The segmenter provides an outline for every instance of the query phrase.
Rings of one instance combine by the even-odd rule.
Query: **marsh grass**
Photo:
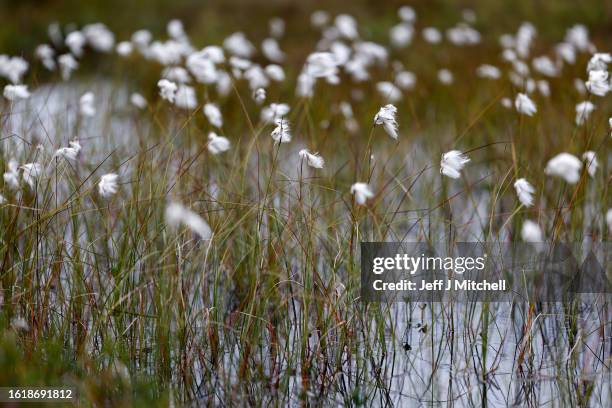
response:
[[[579,100],[568,79],[582,75],[584,59],[564,72],[563,79],[552,81],[553,97],[538,99],[540,112],[532,119],[501,108],[499,98],[516,92],[506,80],[487,82],[472,77],[478,62],[460,57],[462,49],[449,52],[457,82],[448,88],[428,78],[431,70],[416,71],[420,85],[399,104],[400,139],[396,144],[371,119],[383,102],[368,84],[359,86],[366,97],[352,104],[360,130],[354,135],[346,130],[336,104],[348,97],[351,86],[319,86],[313,100],[289,99],[290,87],[271,87],[267,101],[290,102],[294,140],[289,144],[274,144],[244,83],[236,83],[231,95],[221,102],[225,125],[222,133],[232,140],[232,150],[215,157],[206,151],[207,124],[199,107],[216,96],[213,89],[198,88],[199,108],[189,112],[172,108],[149,93],[150,107],[140,113],[125,102],[135,84],[118,80],[121,70],[110,74],[112,83],[89,77],[38,91],[41,97],[15,105],[2,105],[2,166],[13,157],[24,163],[38,160],[47,166],[35,188],[5,194],[9,202],[0,207],[0,385],[75,385],[84,405],[128,406],[161,405],[461,405],[593,406],[610,404],[610,311],[607,302],[591,304],[483,303],[468,304],[438,303],[367,304],[359,301],[359,241],[491,242],[517,240],[523,219],[537,219],[549,238],[557,240],[610,239],[602,216],[610,205],[610,147],[606,118],[610,105],[603,98],[584,128],[573,124],[575,102]],[[558,152],[596,150],[602,166],[593,180],[585,174],[574,187],[543,176],[544,162]],[[211,240],[202,240],[188,230],[167,228],[163,215],[168,200],[181,201],[206,219],[214,232]],[[441,179],[438,166],[440,154],[461,147],[473,159],[460,180]],[[98,117],[84,122],[72,113],[82,89],[100,88]],[[534,209],[519,208],[512,185],[517,176],[527,176],[538,192]],[[112,171],[120,174],[120,193],[106,200],[95,193],[100,175]],[[84,148],[77,162],[49,159],[55,149],[78,136]],[[365,207],[356,206],[349,192],[352,182],[367,179],[377,194]],[[320,152],[327,162],[323,170],[309,169],[296,154],[302,148]],[[44,100],[52,92],[65,92],[60,100]],[[481,63],[496,55],[476,55]],[[41,111],[53,112],[41,121]]]

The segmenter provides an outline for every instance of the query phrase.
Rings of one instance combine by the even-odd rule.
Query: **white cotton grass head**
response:
[[[412,25],[403,23],[401,23],[392,27],[389,32],[391,43],[394,47],[399,48],[403,48],[407,46],[411,43],[414,33],[414,29]]]
[[[54,157],[61,157],[71,161],[75,161],[81,149],[81,146],[78,140],[70,141],[68,147],[63,147],[59,149],[55,152]]]
[[[81,57],[83,53],[83,48],[86,43],[86,39],[84,35],[79,31],[74,31],[69,33],[66,37],[65,42],[66,46],[70,49],[70,51],[73,55],[77,57]]]
[[[115,49],[118,55],[119,55],[123,57],[129,57],[133,52],[134,47],[132,43],[128,41],[123,41],[118,43]]]
[[[478,67],[476,72],[477,76],[481,78],[492,79],[498,79],[501,77],[501,73],[500,69],[492,65],[488,64],[483,64]]]
[[[582,161],[573,155],[565,152],[559,154],[548,161],[544,171],[546,175],[561,178],[571,184],[576,184],[579,180],[582,167]]]
[[[63,54],[58,57],[58,64],[60,69],[62,80],[66,81],[71,78],[72,73],[80,66],[77,61],[72,54],[66,53],[68,54]]]
[[[323,10],[316,10],[311,14],[310,19],[311,25],[316,28],[320,28],[328,24],[330,19],[329,13]]]
[[[585,84],[586,88],[591,94],[602,97],[606,95],[610,90],[611,86],[609,78],[609,73],[604,70],[593,70],[589,72],[589,78]]]
[[[597,161],[596,153],[593,151],[587,151],[583,153],[582,158],[585,162],[587,172],[592,179],[595,175],[599,166],[598,159]]]
[[[450,70],[446,69],[440,69],[437,74],[439,82],[443,84],[444,85],[450,85],[454,82],[454,78],[453,74]]]
[[[298,152],[298,154],[301,158],[307,162],[308,166],[319,169],[323,168],[325,163],[324,159],[317,153],[310,153],[307,149],[303,149]]]
[[[176,92],[174,104],[178,107],[184,109],[191,110],[197,108],[197,99],[195,89],[191,86],[183,84],[180,84]]]
[[[545,80],[538,80],[537,83],[537,88],[541,95],[547,97],[549,97],[551,92],[549,83]]]
[[[261,49],[265,57],[271,61],[279,63],[283,62],[286,57],[285,53],[281,49],[277,40],[273,38],[267,38],[262,42]]]
[[[56,63],[54,59],[55,54],[55,50],[51,46],[47,44],[41,44],[36,47],[35,52],[35,57],[40,60],[45,68],[50,71],[54,71],[56,68]]]
[[[95,94],[91,92],[87,92],[81,96],[79,100],[79,112],[81,116],[86,117],[92,117],[96,114],[95,101]]]
[[[352,185],[350,191],[354,195],[355,201],[358,205],[365,205],[368,199],[374,198],[374,194],[370,187],[367,183],[357,182]]]
[[[146,108],[148,105],[148,103],[145,97],[139,93],[132,93],[130,97],[130,103],[137,108],[142,110]]]
[[[506,97],[505,97],[501,99],[500,102],[503,107],[507,109],[511,109],[512,107],[512,101],[510,98]]]
[[[30,96],[27,85],[15,85],[9,84],[4,87],[3,93],[3,97],[10,101],[15,101],[28,99]]]
[[[96,51],[101,52],[108,53],[113,50],[115,43],[115,38],[113,33],[102,23],[92,23],[94,24],[89,24],[83,27],[82,31],[90,47]]]
[[[290,109],[289,105],[282,103],[271,103],[271,104],[263,108],[261,112],[261,120],[266,123],[275,123],[276,120],[285,117],[289,113]]]
[[[529,116],[533,116],[537,112],[537,108],[535,104],[529,97],[529,96],[523,93],[518,93],[515,99],[515,107],[518,112],[525,115]]]
[[[102,176],[98,184],[98,192],[102,197],[107,198],[117,193],[118,189],[118,175],[114,173],[110,173]]]
[[[291,141],[291,136],[290,125],[288,121],[280,118],[275,120],[276,128],[272,131],[271,136],[276,143],[287,143]]]
[[[228,37],[223,41],[223,47],[229,51],[233,55],[244,58],[249,58],[255,53],[255,48],[251,42],[247,38],[244,33],[240,32],[236,32]]]
[[[357,23],[354,17],[350,15],[346,14],[337,15],[334,21],[335,27],[339,31],[340,35],[349,40],[353,40],[358,39],[359,35],[357,27]]]
[[[265,102],[266,98],[266,90],[263,88],[258,88],[253,94],[253,98],[255,102],[259,105],[263,104]]]
[[[161,98],[171,103],[174,103],[176,94],[178,87],[175,83],[166,79],[160,79],[157,84],[159,89],[159,94]]]
[[[422,35],[425,41],[431,44],[437,44],[441,42],[442,40],[442,35],[441,33],[437,28],[433,27],[427,27],[422,30]]]
[[[22,177],[25,182],[29,185],[31,189],[35,188],[37,180],[39,179],[42,174],[43,169],[41,163],[27,163],[20,167],[23,171]]]
[[[577,126],[581,126],[587,121],[591,114],[595,109],[595,105],[589,101],[585,101],[576,105],[576,113],[575,122]]]
[[[210,227],[198,214],[179,203],[171,202],[166,206],[165,213],[165,220],[168,225],[175,228],[181,225],[185,226],[198,235],[201,239],[206,240],[210,239],[212,235],[212,232]]]
[[[1,53],[0,58],[0,77],[4,77],[9,81],[14,84],[18,84],[22,82],[22,77],[28,71],[29,64],[26,60],[21,57],[10,57]]]
[[[4,182],[7,187],[12,190],[17,190],[20,184],[19,179],[19,166],[18,162],[14,159],[10,159],[7,166],[7,171],[3,175]]]
[[[221,128],[223,125],[223,120],[221,112],[219,108],[216,104],[212,103],[206,103],[203,108],[203,112],[206,117],[211,125],[217,128]]]
[[[230,141],[226,137],[217,135],[215,132],[210,132],[208,136],[208,140],[207,147],[211,154],[216,155],[226,151],[230,149],[231,145]]]
[[[282,37],[284,35],[285,31],[285,22],[282,18],[278,17],[273,17],[275,18],[270,19],[268,23],[270,35],[276,38]]]
[[[282,67],[280,65],[274,64],[270,64],[270,65],[265,66],[264,71],[268,77],[272,80],[276,82],[281,82],[285,81],[286,76],[284,71]],[[255,90],[258,89],[257,87]]]
[[[588,62],[587,67],[587,72],[596,71],[607,71],[608,67],[608,64],[612,63],[612,54],[608,53],[595,53]]]
[[[542,230],[539,225],[535,222],[530,220],[524,220],[521,230],[521,237],[523,241],[536,244],[544,242],[544,235]]]
[[[440,165],[441,167],[440,172],[444,175],[451,178],[456,179],[460,177],[460,172],[470,160],[465,154],[458,150],[452,150],[448,152],[443,154]]]
[[[376,84],[376,88],[379,93],[384,100],[388,102],[395,103],[401,101],[403,97],[401,90],[391,82],[387,81],[381,81]]]
[[[534,194],[535,190],[533,186],[524,178],[520,178],[515,182],[514,186],[518,197],[521,204],[527,207],[532,207],[534,200]]]
[[[606,223],[608,228],[608,230],[612,235],[612,208],[609,208],[607,212],[605,218]]]
[[[336,56],[330,52],[316,52],[309,55],[301,73],[312,78],[322,78],[331,84],[337,84],[339,81],[339,77],[338,62]]]
[[[398,87],[403,90],[410,90],[414,89],[417,80],[416,76],[413,72],[407,71],[401,71],[396,74],[394,83]]]
[[[397,109],[393,104],[388,104],[380,108],[380,109],[374,118],[374,123],[377,125],[382,125],[385,131],[388,135],[394,139],[398,140],[398,124],[396,120]]]

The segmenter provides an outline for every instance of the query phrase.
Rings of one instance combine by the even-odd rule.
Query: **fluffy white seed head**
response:
[[[123,57],[127,57],[131,55],[133,51],[134,47],[132,43],[128,41],[122,41],[117,44],[116,49],[117,54]]]
[[[407,71],[402,71],[397,73],[394,81],[396,86],[404,90],[411,90],[415,88],[416,82],[416,76],[413,72]]]
[[[223,125],[223,121],[221,112],[219,108],[216,104],[212,103],[206,103],[203,108],[203,112],[206,117],[212,126],[220,129]]]
[[[68,160],[75,161],[77,158],[77,156],[81,149],[81,146],[78,140],[70,141],[68,147],[62,147],[56,151],[54,157],[62,157]]]
[[[458,150],[453,150],[443,154],[440,165],[441,167],[440,172],[444,175],[451,178],[456,179],[460,177],[460,173],[464,166],[471,160],[464,154]]]
[[[43,168],[41,164],[37,163],[27,163],[20,167],[23,171],[23,180],[29,185],[31,189],[35,189],[36,181],[41,177]]]
[[[63,54],[58,57],[58,62],[60,69],[62,78],[64,81],[69,80],[71,76],[73,71],[77,69],[79,65],[77,61],[72,54]]]
[[[244,58],[249,58],[255,53],[255,48],[251,42],[247,39],[244,33],[240,32],[236,32],[225,39],[222,46],[232,54],[239,57]]]
[[[169,102],[174,103],[176,94],[178,87],[175,83],[166,79],[160,79],[157,84],[159,89],[159,94],[161,98]]]
[[[597,171],[599,164],[596,155],[597,154],[593,151],[585,151],[587,152],[583,153],[582,158],[585,162],[587,171],[590,177],[593,178],[595,175]]]
[[[524,178],[520,178],[515,182],[514,186],[518,197],[521,204],[526,207],[530,207],[533,205],[534,197],[533,197],[535,190],[533,186]]]
[[[479,66],[476,71],[477,75],[481,78],[494,79],[499,79],[501,76],[501,71],[496,67],[492,65],[486,64],[482,64],[484,65]]]
[[[87,92],[80,97],[79,102],[79,112],[81,116],[86,117],[92,117],[96,114],[95,99],[95,95],[91,92]]]
[[[544,171],[546,175],[552,176],[564,179],[567,183],[574,184],[580,180],[580,174],[582,167],[582,162],[574,155],[565,152],[559,154],[548,161]]]
[[[303,149],[298,152],[299,156],[303,159],[307,161],[308,166],[320,169],[324,167],[324,159],[317,153],[310,153],[307,149]]]
[[[610,90],[610,86],[609,73],[604,70],[593,70],[589,72],[589,78],[585,85],[588,91],[592,94],[602,97],[606,95]]]
[[[596,71],[607,71],[608,67],[608,64],[612,63],[612,55],[609,53],[595,53],[591,58],[587,66],[587,72]]]
[[[533,116],[537,111],[536,105],[527,95],[523,93],[519,93],[516,97],[515,102],[515,107],[518,112],[525,115],[529,116]]]
[[[389,34],[392,45],[397,48],[403,48],[407,46],[411,43],[414,33],[414,29],[412,25],[404,23],[401,23],[396,25],[391,28]]]
[[[262,52],[266,58],[273,62],[280,63],[284,61],[286,57],[285,53],[281,49],[277,40],[273,38],[268,38],[263,41],[261,46]]]
[[[377,125],[382,125],[388,135],[394,139],[398,139],[398,124],[396,118],[397,109],[393,104],[389,104],[380,108],[380,109],[374,118],[374,123]]]
[[[9,189],[14,190],[18,190],[20,182],[19,181],[19,166],[17,161],[13,159],[9,159],[7,171],[3,175],[4,180],[5,184]]]
[[[447,69],[440,69],[437,74],[438,75],[438,79],[442,84],[447,85],[451,85],[454,81],[454,77],[451,71]]]
[[[262,109],[261,114],[261,120],[266,123],[275,123],[276,120],[285,117],[289,113],[290,109],[289,105],[282,103],[271,103],[270,105]]]
[[[525,220],[522,226],[521,231],[521,237],[523,241],[531,243],[542,243],[544,240],[544,236],[542,230],[538,224],[533,221],[529,220]]]
[[[98,184],[98,190],[100,195],[105,198],[109,197],[117,193],[118,189],[118,175],[114,173],[110,173],[102,176]]]
[[[612,208],[609,208],[607,212],[605,218],[608,229],[611,234],[612,234]]]
[[[276,128],[272,131],[271,136],[276,143],[287,143],[291,141],[291,137],[290,126],[288,121],[284,119],[275,119]]]
[[[12,101],[24,100],[30,97],[30,93],[28,89],[27,85],[15,85],[9,84],[4,87],[3,95],[7,100]]]
[[[130,97],[130,103],[134,106],[139,109],[144,109],[147,107],[148,103],[144,96],[139,93],[132,93]]]
[[[439,30],[433,27],[427,27],[422,30],[422,35],[425,41],[431,44],[437,44],[441,42],[442,40],[442,35]]]
[[[179,225],[183,225],[187,227],[195,233],[200,236],[201,239],[206,240],[211,239],[212,233],[210,226],[195,212],[176,202],[171,202],[166,206],[165,213],[165,219],[167,224],[172,227],[178,227]]]
[[[265,102],[266,98],[266,92],[264,88],[258,88],[253,94],[253,98],[255,102],[259,105],[263,104]]]
[[[191,110],[197,108],[197,99],[195,89],[191,86],[183,84],[180,84],[176,92],[174,104],[178,107],[184,109]]]
[[[381,81],[376,84],[376,88],[379,93],[384,100],[388,102],[395,103],[401,101],[403,97],[401,90],[391,82],[387,81]]]
[[[587,121],[591,114],[595,109],[595,105],[589,101],[585,101],[576,105],[576,113],[575,122],[578,127],[583,124]]]
[[[224,152],[230,149],[231,144],[229,140],[225,136],[220,136],[213,132],[209,132],[208,139],[207,147],[210,153],[214,155]]]
[[[365,205],[368,199],[374,197],[374,194],[367,183],[357,182],[352,185],[350,190],[352,195],[353,194],[355,198],[355,202],[359,205]]]

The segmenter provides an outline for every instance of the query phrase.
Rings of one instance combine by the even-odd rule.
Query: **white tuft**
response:
[[[442,155],[440,173],[454,179],[460,178],[460,171],[464,168],[465,164],[471,160],[460,151],[456,150],[452,150]]]
[[[577,183],[580,178],[580,172],[582,168],[582,162],[574,155],[567,153],[561,153],[548,161],[544,171],[546,175],[562,178],[567,182],[571,184]]]
[[[357,182],[352,185],[350,191],[354,195],[356,203],[359,205],[365,205],[366,201],[374,196],[374,194],[367,183]]]
[[[196,213],[180,204],[175,202],[171,202],[166,206],[165,213],[165,217],[166,223],[172,227],[176,227],[180,225],[185,225],[204,240],[207,240],[211,238],[212,232],[208,224]]]

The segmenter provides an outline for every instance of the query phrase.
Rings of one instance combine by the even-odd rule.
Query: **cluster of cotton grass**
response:
[[[55,220],[68,212],[73,219],[103,217],[98,237],[86,243],[74,238],[92,232],[77,226],[69,233],[59,233],[89,249],[107,240],[110,276],[123,238],[133,246],[129,256],[139,258],[125,274],[137,281],[143,265],[168,249],[175,257],[160,269],[178,273],[174,284],[183,308],[187,292],[210,289],[184,283],[181,268],[193,267],[208,278],[202,264],[190,261],[190,246],[166,237],[187,237],[208,256],[218,246],[220,276],[214,285],[239,285],[228,270],[248,269],[255,279],[244,296],[258,296],[267,283],[261,272],[267,264],[278,266],[287,260],[287,279],[273,284],[275,294],[297,281],[304,292],[328,278],[335,289],[325,299],[345,299],[347,290],[329,274],[347,273],[356,264],[352,251],[359,239],[403,239],[419,221],[425,230],[446,232],[446,224],[424,226],[430,214],[439,209],[454,228],[465,231],[478,222],[453,212],[450,204],[461,200],[461,209],[473,208],[481,224],[502,224],[498,239],[521,239],[532,244],[552,239],[575,207],[584,204],[590,219],[580,221],[579,237],[585,223],[596,240],[612,232],[612,211],[609,207],[609,169],[612,120],[604,102],[610,93],[610,54],[596,50],[584,25],[570,27],[561,41],[544,53],[535,54],[538,35],[535,25],[523,23],[516,32],[499,37],[500,49],[464,78],[458,68],[434,63],[433,75],[408,68],[411,63],[402,57],[418,44],[434,52],[445,45],[460,53],[468,48],[477,49],[487,36],[475,29],[475,13],[467,11],[458,22],[445,30],[420,23],[413,8],[401,7],[387,39],[376,42],[365,38],[356,18],[348,14],[312,13],[311,24],[319,39],[308,54],[299,56],[299,66],[292,66],[291,50],[282,46],[287,37],[285,23],[280,17],[270,20],[269,35],[258,43],[243,32],[233,33],[217,44],[195,44],[179,20],[170,21],[162,40],[144,28],[120,40],[102,22],[68,30],[50,25],[48,42],[35,48],[29,61],[20,56],[0,56],[0,76],[4,81],[2,108],[7,117],[27,109],[39,90],[30,88],[28,72],[41,69],[68,87],[79,83],[79,68],[87,57],[103,57],[125,71],[134,64],[154,67],[156,80],[126,84],[128,109],[105,109],[103,98],[93,88],[81,92],[66,108],[85,124],[106,115],[128,115],[135,123],[143,124],[149,141],[136,156],[110,145],[111,154],[100,161],[88,154],[95,142],[81,127],[72,135],[48,135],[35,141],[28,134],[18,135],[20,150],[10,143],[3,144],[3,182],[0,186],[0,211],[31,212],[36,216],[10,219],[17,241],[40,224],[55,226]],[[478,88],[494,87],[498,94],[464,131],[456,135],[441,126],[428,133],[435,102],[420,97],[432,88],[448,99],[465,78],[476,81]],[[526,164],[524,158],[540,131],[538,119],[561,112],[573,130],[556,134],[546,156]],[[488,108],[496,113],[495,133],[485,145],[469,134],[477,120],[488,115]],[[335,313],[329,333],[353,325],[356,319],[337,316],[355,308],[347,301],[348,307],[324,306]],[[205,297],[192,297],[198,319],[218,313]],[[292,262],[303,255],[307,264],[299,280]],[[136,192],[133,187],[145,172],[169,178],[145,180]],[[555,97],[568,89],[579,98],[569,104]],[[211,324],[206,340],[215,345],[217,327]],[[148,294],[137,288],[116,302]],[[450,101],[459,112],[469,96]],[[12,326],[27,330],[27,321],[17,317]],[[244,242],[264,236],[263,240],[251,248]],[[131,145],[141,147],[134,135],[125,135]],[[2,134],[3,141],[14,141],[15,135]],[[146,252],[162,241],[163,250]],[[120,286],[118,274],[106,278]],[[65,203],[57,203],[60,192],[65,192]],[[307,324],[305,347],[311,347]],[[304,305],[305,321],[312,318]],[[137,157],[140,167],[129,165]],[[483,190],[493,198],[485,202]],[[255,316],[250,310],[236,314]],[[417,221],[405,214],[418,213]],[[162,307],[174,302],[163,298]],[[298,212],[306,221],[295,221]],[[227,238],[238,234],[238,243]],[[279,268],[268,275],[279,277]],[[244,219],[255,225],[245,228]]]
[[[261,122],[273,125],[270,135],[276,144],[291,143],[293,134],[289,116],[291,109],[287,103],[271,102],[265,106],[266,90],[271,84],[288,82],[283,65],[287,55],[279,45],[285,30],[283,19],[273,19],[270,25],[270,37],[262,40],[260,51],[242,31],[231,34],[220,45],[194,46],[180,21],[174,20],[167,25],[168,40],[156,40],[148,30],[137,30],[129,40],[116,42],[114,34],[102,23],[91,24],[65,34],[56,26],[49,28],[51,42],[37,47],[33,55],[46,70],[59,70],[62,79],[68,81],[88,52],[115,53],[124,58],[135,56],[162,65],[161,77],[157,83],[159,98],[180,109],[189,111],[200,110],[212,128],[208,135],[208,149],[211,155],[223,154],[232,148],[231,140],[223,134],[223,114],[218,104],[208,96],[202,101],[198,96],[203,88],[214,88],[220,100],[228,95],[236,83],[246,82],[256,105],[261,106]],[[400,23],[390,28],[390,46],[361,39],[356,19],[346,13],[333,17],[322,11],[312,14],[312,25],[321,31],[321,38],[314,52],[308,56],[297,78],[296,97],[314,99],[318,83],[325,83],[321,87],[332,88],[344,80],[357,84],[371,81],[371,69],[391,66],[394,80],[375,83],[375,88],[387,103],[373,117],[373,125],[382,127],[391,138],[401,143],[396,106],[416,85],[416,74],[404,69],[399,61],[390,61],[390,51],[409,47],[416,31],[416,13],[409,6],[399,9]],[[612,61],[610,53],[598,52],[590,41],[586,27],[577,25],[568,29],[564,40],[556,45],[549,54],[531,56],[537,33],[536,28],[530,23],[523,23],[514,35],[506,34],[499,39],[502,49],[502,66],[482,64],[474,74],[486,80],[500,80],[506,75],[517,94],[500,99],[504,107],[512,108],[511,99],[518,115],[534,116],[539,112],[533,95],[538,93],[541,98],[551,98],[549,79],[561,77],[564,67],[575,64],[579,53],[592,53],[584,78],[574,79],[575,88],[587,99],[576,104],[575,126],[585,126],[596,107],[592,100],[606,97],[610,90],[608,66]],[[78,139],[58,149],[47,162],[18,163],[15,158],[5,157],[4,192],[0,199],[3,203],[10,202],[8,191],[19,191],[22,180],[29,189],[34,189],[39,178],[44,177],[56,159],[76,161],[82,148]],[[591,150],[580,153],[560,152],[549,160],[542,170],[547,175],[574,185],[581,180],[584,168],[590,177],[595,177],[598,167],[597,152]],[[7,105],[28,99],[32,92],[24,82],[30,63],[23,58],[1,55],[0,60],[0,75],[10,82],[4,86],[3,94]],[[446,31],[446,40],[459,47],[478,45],[481,34],[470,25],[476,16],[467,12],[462,22]],[[458,179],[471,158],[458,150],[451,150],[441,156],[440,173],[452,179]],[[514,184],[520,205],[531,207],[536,201],[537,190],[525,176],[518,174]],[[377,195],[367,181],[356,180],[349,190],[358,205],[364,205]],[[98,193],[106,199],[118,192],[120,181],[115,172],[99,176]],[[96,116],[96,96],[90,91],[79,97],[78,114],[84,118]],[[302,148],[298,154],[302,162],[318,170],[325,171],[323,156]],[[444,41],[444,33],[433,27],[423,27],[422,38],[433,45]],[[345,101],[340,105],[349,131],[357,132],[351,102]],[[201,233],[202,229],[193,214],[187,212],[185,217],[168,216],[169,223],[182,222]],[[142,111],[150,104],[141,93],[133,92],[129,102]],[[437,77],[442,84],[451,85],[454,79],[453,72],[440,67]],[[528,233],[535,228],[525,227],[522,234],[526,241],[540,240],[542,233]],[[269,63],[262,65],[252,60],[259,52]],[[170,214],[177,214],[182,207],[172,202]],[[611,216],[609,211],[606,218],[610,227]]]

